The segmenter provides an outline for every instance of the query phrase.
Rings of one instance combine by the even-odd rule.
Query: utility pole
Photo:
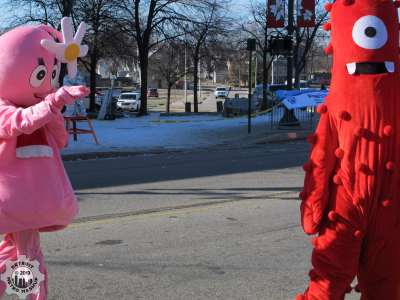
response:
[[[288,51],[287,60],[287,90],[293,90],[293,34],[295,29],[294,26],[294,0],[288,0],[288,22],[287,31],[288,33],[287,38],[289,42],[289,46],[290,50]],[[278,125],[285,126],[300,126],[299,122],[295,116],[293,110],[288,110],[285,106],[284,115],[280,121]]]
[[[257,73],[258,72],[257,68],[258,70],[257,66],[258,68],[257,54],[255,54],[255,85],[254,85],[256,89],[257,85]]]
[[[288,33],[288,39],[290,39],[290,41],[293,41],[294,25],[294,0],[288,0],[288,29],[287,27]],[[289,55],[287,57],[287,89],[292,91],[293,87],[293,53],[291,48]]]
[[[185,63],[184,70],[185,70],[184,73],[184,87],[185,93],[184,91],[185,99],[185,105],[187,102],[187,49],[186,40],[185,43],[185,50],[184,65]]]
[[[248,134],[252,133],[251,132],[251,119],[252,99],[252,67],[253,53],[256,49],[256,40],[254,39],[248,39],[247,42],[247,49],[249,52],[249,66],[248,91],[248,119]]]

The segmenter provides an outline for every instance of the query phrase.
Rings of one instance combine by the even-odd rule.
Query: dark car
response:
[[[147,96],[150,97],[159,97],[158,91],[157,88],[149,88],[147,92]]]

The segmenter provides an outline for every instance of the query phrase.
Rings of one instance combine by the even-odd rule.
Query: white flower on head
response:
[[[81,45],[84,36],[86,32],[87,25],[82,22],[79,26],[74,37],[74,30],[72,22],[72,18],[68,17],[64,17],[61,21],[61,27],[63,39],[62,43],[58,43],[53,40],[46,40],[48,39],[41,40],[41,45],[46,49],[51,52],[55,54],[56,58],[62,62],[67,64],[68,74],[69,78],[74,78],[77,73],[77,57],[83,57],[87,54],[88,50],[88,45]]]

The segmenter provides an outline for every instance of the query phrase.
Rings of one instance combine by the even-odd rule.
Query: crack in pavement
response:
[[[115,219],[121,219],[129,217],[148,215],[166,212],[174,212],[187,209],[194,208],[201,208],[221,205],[222,204],[235,203],[243,201],[260,200],[260,195],[252,197],[243,197],[232,199],[228,199],[219,201],[215,201],[198,203],[191,204],[157,208],[140,210],[130,211],[118,213],[104,214],[100,215],[83,217],[75,219],[72,224],[86,224],[99,221],[103,221]],[[293,191],[282,191],[284,192],[272,193],[261,197],[262,198],[268,198],[272,200],[280,200],[279,196],[283,196],[293,194]]]

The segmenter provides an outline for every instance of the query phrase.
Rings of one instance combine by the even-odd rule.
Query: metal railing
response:
[[[293,123],[282,121],[282,119],[284,116],[285,107],[281,104],[277,104],[279,105],[274,106],[268,114],[268,120],[270,124],[271,129],[283,129],[283,126],[286,130],[289,127],[293,127],[293,129],[305,129],[314,130],[317,124],[318,124],[319,116],[316,112],[316,107],[310,107],[293,109],[294,116],[295,116],[301,126],[292,126],[296,124]]]

